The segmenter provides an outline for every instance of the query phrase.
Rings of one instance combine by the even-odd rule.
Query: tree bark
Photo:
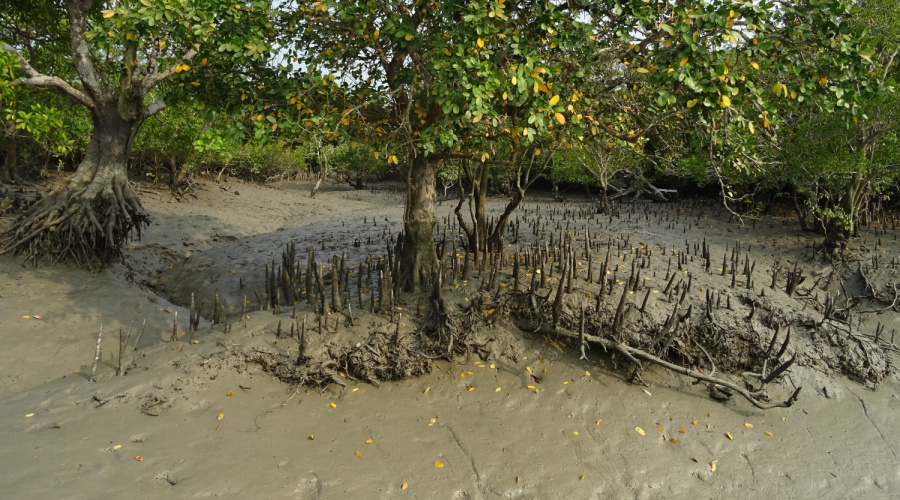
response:
[[[400,259],[399,284],[404,291],[411,292],[425,291],[431,284],[438,265],[437,254],[433,232],[436,222],[435,208],[436,192],[435,188],[437,167],[437,163],[426,157],[418,156],[412,159],[407,182],[407,195],[404,219],[404,229]]]
[[[825,249],[828,253],[833,254],[843,251],[852,235],[854,228],[858,222],[858,210],[866,196],[868,183],[864,180],[859,172],[854,172],[851,177],[840,200],[839,208],[847,216],[846,220],[833,216],[828,222],[826,228]]]
[[[99,267],[121,257],[123,245],[134,229],[139,237],[142,227],[150,222],[127,178],[126,163],[132,142],[144,118],[129,120],[123,119],[114,104],[100,109],[92,110],[94,129],[85,157],[67,184],[54,190],[16,220],[13,225],[2,237],[2,253],[10,252],[24,255],[35,263],[42,259],[58,262],[72,262],[79,266]]]
[[[6,121],[5,134],[7,145],[3,166],[0,169],[0,183],[13,183],[19,180],[16,169],[18,161],[17,146],[17,139],[16,135],[15,122],[11,121]]]

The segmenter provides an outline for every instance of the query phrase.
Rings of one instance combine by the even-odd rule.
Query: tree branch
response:
[[[180,60],[177,61],[164,71],[160,72],[152,73],[143,78],[140,83],[141,93],[145,95],[157,85],[164,80],[172,76],[176,72],[176,68],[180,66],[185,61],[189,61],[197,54],[196,50],[192,48],[185,53]],[[148,64],[148,68],[152,65]]]
[[[67,82],[60,78],[42,74],[33,68],[15,48],[7,44],[2,44],[0,49],[8,52],[14,55],[18,58],[20,65],[27,76],[26,78],[18,78],[12,82],[13,85],[20,84],[42,87],[51,88],[69,96],[83,104],[89,108],[94,108],[95,104],[92,98],[82,91],[73,87]]]

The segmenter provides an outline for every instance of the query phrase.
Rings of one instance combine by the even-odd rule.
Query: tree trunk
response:
[[[17,219],[2,239],[2,253],[11,252],[24,255],[35,263],[44,258],[52,262],[70,261],[79,266],[98,267],[120,257],[125,242],[132,230],[136,230],[139,238],[142,227],[148,224],[149,220],[127,178],[126,163],[133,139],[144,119],[125,121],[113,104],[92,112],[94,129],[85,157],[66,185],[57,188]]]
[[[436,222],[435,208],[436,192],[435,185],[436,181],[437,163],[427,158],[419,156],[412,160],[407,181],[407,195],[404,219],[404,229],[400,259],[399,279],[401,288],[408,292],[424,291],[430,286],[438,265],[436,247],[433,233]]]
[[[19,180],[16,170],[18,160],[17,149],[17,140],[16,135],[15,122],[11,121],[6,121],[5,134],[7,142],[7,147],[3,165],[0,169],[0,184],[5,183],[13,183]]]
[[[854,232],[854,228],[858,222],[858,210],[866,196],[868,183],[864,180],[859,172],[854,172],[845,189],[845,193],[840,200],[839,208],[845,214],[846,218],[832,217],[828,222],[826,227],[825,250],[832,255],[843,251]]]

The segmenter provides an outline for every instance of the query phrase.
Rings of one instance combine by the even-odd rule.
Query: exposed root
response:
[[[141,228],[149,223],[149,218],[134,193],[128,181],[113,175],[103,188],[95,188],[102,180],[97,179],[85,189],[70,185],[52,192],[16,219],[12,226],[0,238],[0,253],[10,253],[24,255],[27,261],[31,261],[36,265],[42,259],[51,263],[69,262],[81,267],[97,267],[121,257],[124,244],[134,229],[140,238]]]

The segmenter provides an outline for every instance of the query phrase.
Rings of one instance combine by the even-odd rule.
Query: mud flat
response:
[[[15,258],[0,258],[0,468],[0,490],[12,498],[94,498],[100,496],[267,498],[499,498],[894,498],[900,495],[900,405],[891,334],[900,328],[900,316],[890,307],[899,273],[892,258],[900,249],[893,226],[867,227],[853,244],[859,258],[836,268],[812,257],[819,236],[801,233],[789,217],[778,215],[744,223],[706,204],[621,206],[617,216],[590,216],[585,203],[558,203],[533,198],[522,205],[517,253],[511,235],[504,266],[490,287],[490,270],[447,278],[442,299],[455,327],[470,334],[449,362],[419,348],[446,345],[447,338],[428,335],[429,297],[399,296],[389,309],[371,305],[377,279],[360,305],[356,281],[361,267],[383,255],[402,224],[402,195],[392,186],[357,192],[333,185],[310,201],[306,185],[288,182],[262,186],[232,182],[206,185],[185,202],[143,185],[143,200],[154,221],[143,241],[131,244],[128,261],[98,275],[65,267],[23,268]],[[707,385],[647,363],[636,383],[629,361],[589,342],[583,360],[575,338],[584,309],[587,335],[607,335],[622,301],[619,337],[694,369],[743,384],[742,373],[771,358],[770,370],[795,356],[795,363],[766,386],[766,402],[777,403],[804,387],[792,407],[761,410],[739,395],[714,400]],[[293,242],[305,270],[309,246],[326,279],[337,255],[348,254],[350,312],[333,311],[319,332],[320,316],[306,299],[273,307],[268,293],[266,265],[281,266],[285,247]],[[516,291],[509,256],[551,241],[572,248],[573,283],[552,322],[554,296],[567,275],[561,269],[561,254],[548,255],[540,283],[533,272],[542,256],[522,266]],[[126,376],[117,377],[119,328],[127,332],[134,321],[132,343],[143,327],[139,344],[125,351]],[[672,342],[661,344],[655,336],[669,316],[683,317],[690,306],[692,314],[675,328]],[[409,364],[380,366],[378,360],[402,347]],[[101,323],[104,331],[95,383],[88,382]],[[788,273],[799,269],[805,278],[791,295],[786,293]],[[454,202],[440,205],[442,224],[452,230]],[[317,374],[319,386],[298,386],[287,381]],[[302,364],[298,333],[305,319],[308,338]],[[195,333],[189,326],[192,293],[199,316]],[[784,353],[777,355],[788,331],[793,332]],[[593,245],[588,256],[583,242],[587,230]],[[771,269],[782,268],[771,288]],[[218,293],[221,317],[212,312]]]

